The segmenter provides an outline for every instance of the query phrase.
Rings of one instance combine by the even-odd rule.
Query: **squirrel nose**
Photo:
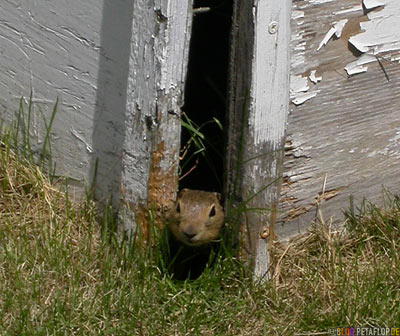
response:
[[[183,233],[185,236],[189,241],[197,235],[197,233],[195,229],[191,226],[187,227],[186,227],[184,231],[183,229]]]
[[[196,236],[196,233],[188,232],[183,232],[185,236],[189,241],[194,237]]]

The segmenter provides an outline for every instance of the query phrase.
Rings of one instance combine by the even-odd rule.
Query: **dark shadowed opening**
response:
[[[228,73],[233,0],[194,0],[194,8],[210,7],[210,11],[194,14],[191,42],[190,46],[188,71],[185,90],[185,100],[182,131],[181,146],[182,151],[185,155],[181,161],[181,173],[180,188],[187,188],[221,192],[224,172],[224,160],[225,134],[224,130],[227,96]],[[170,253],[173,261],[169,269],[176,279],[182,280],[187,278],[194,279],[201,275],[207,264],[211,262],[210,257],[218,246],[214,243],[210,245],[198,248],[192,248],[183,246],[172,239]],[[186,152],[187,144],[192,144]],[[200,126],[199,131],[193,130]]]
[[[181,162],[181,175],[180,188],[200,189],[210,191],[221,191],[223,182],[224,148],[224,127],[227,97],[228,71],[233,0],[194,0],[194,8],[209,7],[210,11],[194,14],[191,43],[189,53],[189,61],[185,92],[185,103],[183,110],[192,123],[198,126],[204,125],[199,131],[203,137],[196,135],[191,147]],[[183,150],[194,133],[183,125],[182,130],[181,147]],[[201,148],[203,143],[205,148]]]

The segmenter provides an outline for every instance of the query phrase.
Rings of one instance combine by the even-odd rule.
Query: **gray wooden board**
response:
[[[134,233],[140,225],[143,235],[148,231],[148,208],[155,208],[157,214],[174,201],[176,195],[180,142],[180,117],[187,64],[192,17],[192,1],[180,0],[157,0],[150,2],[141,0],[134,3],[133,12],[131,51],[129,67],[124,143],[122,153],[122,167],[120,183],[120,197],[119,220],[123,222],[125,231]]]
[[[317,70],[317,76],[322,76],[322,81],[316,84],[309,82],[310,91],[317,91],[317,96],[296,107],[292,104],[288,122],[286,154],[284,164],[284,181],[281,194],[280,220],[276,228],[277,234],[282,240],[301,231],[315,218],[316,210],[315,199],[321,191],[326,177],[326,199],[322,205],[322,212],[325,220],[343,221],[343,210],[348,208],[350,195],[354,196],[357,205],[365,197],[379,204],[382,200],[383,185],[393,192],[398,191],[400,180],[400,63],[387,61],[391,55],[381,54],[383,66],[389,78],[389,82],[378,62],[368,63],[368,71],[349,78],[343,68],[349,63],[359,57],[350,50],[348,38],[360,32],[359,21],[369,21],[362,11],[349,11],[343,14],[334,14],[339,11],[360,5],[360,1],[341,0],[318,4],[314,1],[293,1],[293,11],[303,11],[305,16],[298,19],[292,19],[292,75],[308,76],[311,70]],[[334,22],[344,18],[349,20],[340,38],[332,40],[317,53],[316,49]]]
[[[242,210],[238,212],[238,218],[233,219],[232,224],[241,223],[240,238],[244,244],[242,252],[251,262],[255,279],[263,279],[267,274],[269,266],[267,248],[268,237],[272,236],[275,219],[274,214],[260,209],[275,209],[279,198],[280,180],[283,156],[285,129],[288,111],[289,61],[289,51],[290,33],[289,29],[291,2],[278,0],[262,2],[258,1],[247,2],[236,0],[234,6],[231,64],[230,101],[228,131],[227,168],[227,204]],[[244,215],[244,204],[248,208]],[[268,231],[269,235],[260,234]]]

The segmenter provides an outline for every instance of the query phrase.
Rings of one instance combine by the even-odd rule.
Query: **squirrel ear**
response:
[[[214,192],[214,194],[220,202],[221,199],[221,194],[216,192]]]
[[[181,190],[178,192],[177,198],[179,198],[189,189],[186,188]]]

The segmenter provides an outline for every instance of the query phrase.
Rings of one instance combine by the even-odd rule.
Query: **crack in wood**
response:
[[[302,215],[303,214],[308,212],[323,202],[331,199],[337,196],[341,191],[345,189],[345,187],[340,187],[338,188],[332,189],[324,192],[320,192],[315,196],[313,201],[306,205],[301,207],[293,207],[287,211],[287,212],[281,219],[282,222],[288,222]],[[286,202],[290,204],[295,204],[298,200],[293,197],[288,196],[281,201]]]

